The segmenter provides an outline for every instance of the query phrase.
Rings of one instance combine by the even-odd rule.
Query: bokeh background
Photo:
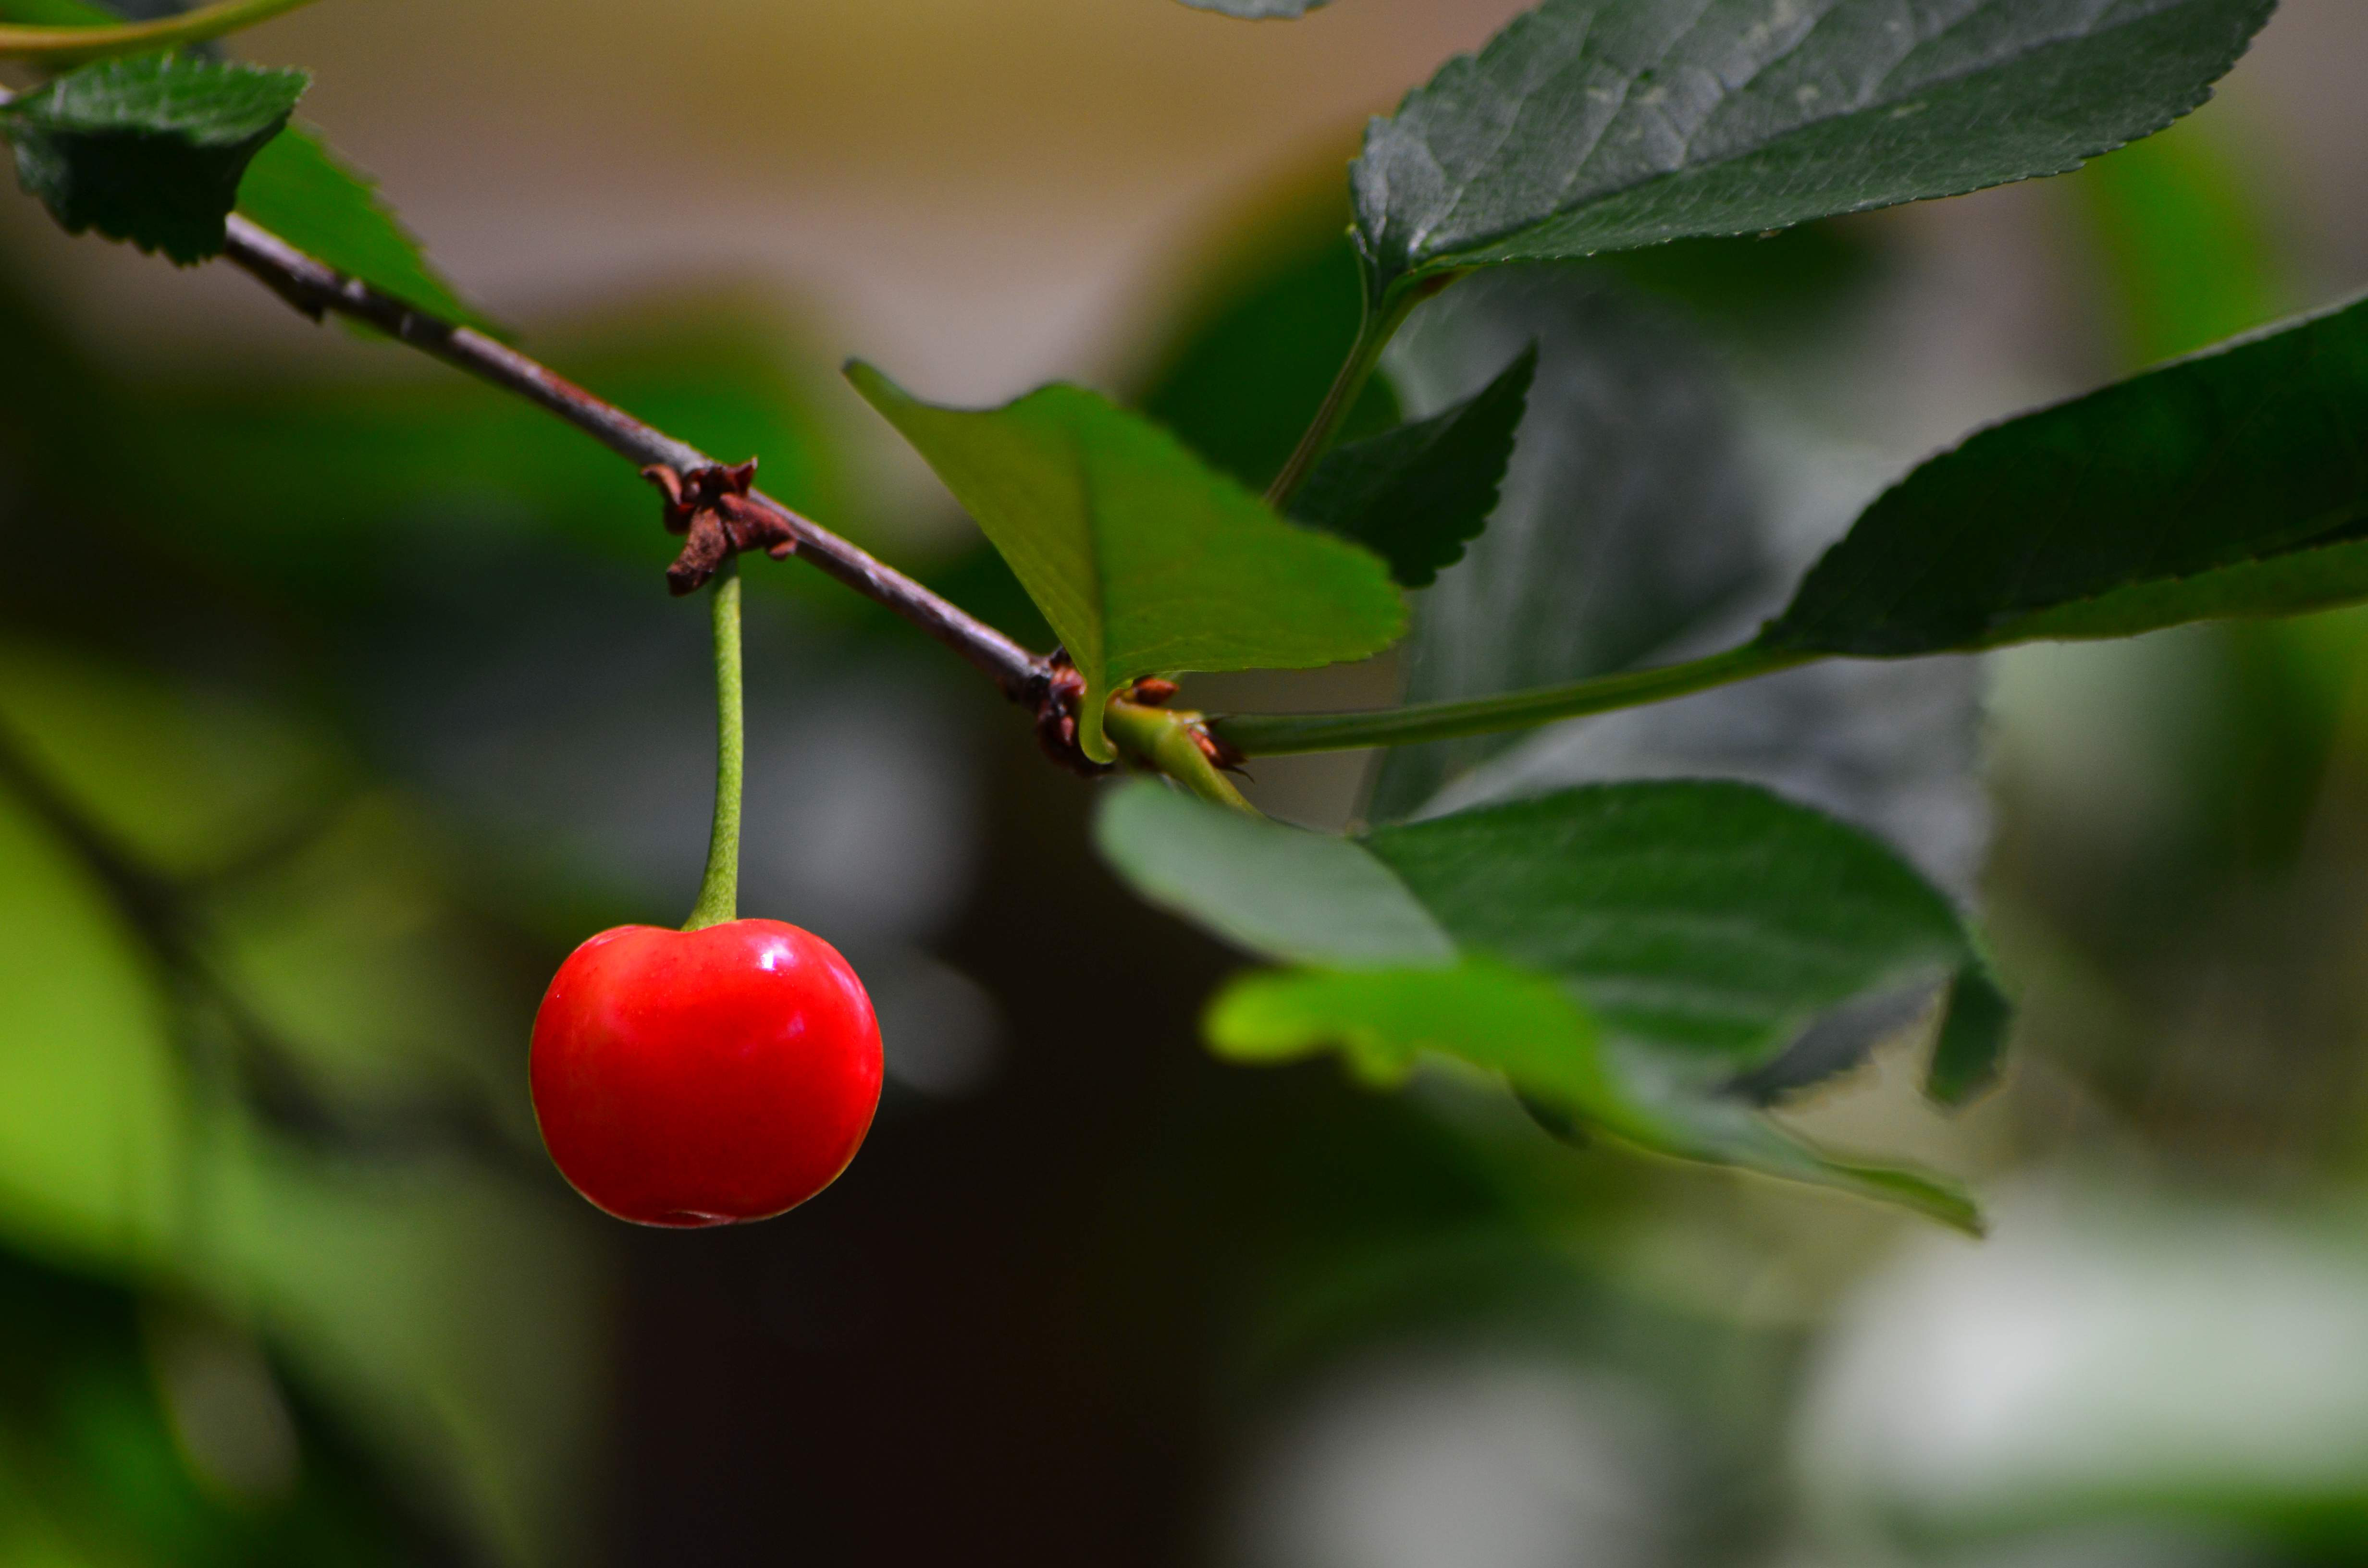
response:
[[[2358,612],[2013,652],[1954,668],[1965,722],[1939,734],[1855,687],[1850,720],[1949,788],[1899,805],[1895,835],[1979,898],[2024,1015],[2005,1086],[1954,1119],[1918,1107],[1913,1028],[1787,1116],[1823,1138],[1956,1171],[1995,1207],[1986,1244],[1839,1199],[1556,1144],[1497,1100],[1449,1082],[1377,1097],[1328,1069],[1224,1070],[1193,1042],[1198,1004],[1235,959],[1122,894],[1085,846],[1092,787],[1045,767],[1017,716],[954,660],[793,564],[752,571],[747,909],[807,924],[855,956],[881,1003],[893,1080],[876,1132],[846,1179],[783,1221],[726,1233],[642,1233],[594,1215],[542,1162],[523,1089],[527,1028],[543,980],[575,940],[609,923],[681,917],[705,844],[711,741],[703,609],[666,597],[652,496],[587,440],[393,347],[302,322],[243,278],[65,238],[13,196],[0,209],[0,1553],[5,1564],[1207,1564],[1221,1568],[2244,1568],[2368,1562],[2368,619]],[[987,402],[1064,376],[1140,401],[1244,472],[1311,406],[1355,305],[1338,241],[1356,126],[1517,9],[1502,0],[1344,0],[1294,25],[1244,25],[1160,0],[324,1],[235,45],[319,74],[304,112],[372,172],[464,290],[564,369],[725,458],[759,454],[768,486],[1042,645],[1046,636],[968,525],[835,377],[852,352],[941,400]],[[1891,476],[1978,423],[2349,292],[2368,278],[2368,17],[2353,0],[2289,0],[2215,102],[2171,132],[2066,179],[1549,278],[1582,348],[1634,324],[1714,393],[1773,521],[1730,555],[1797,562]],[[1262,765],[1269,809],[1320,824],[1359,811],[1366,758]],[[1223,705],[1384,701],[1403,674],[1390,664],[1197,690]],[[1455,338],[1418,319],[1390,371],[1410,406],[1455,379]],[[1749,744],[1749,688],[1676,741],[1614,731],[1634,756]],[[1614,435],[1636,400],[1576,401]]]

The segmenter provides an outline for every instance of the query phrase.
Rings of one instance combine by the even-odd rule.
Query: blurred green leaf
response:
[[[301,1061],[360,1109],[459,1081],[462,1055],[514,1087],[518,1006],[467,1005],[487,992],[483,945],[452,939],[453,911],[425,875],[416,839],[347,832],[226,894],[184,890],[179,914],[205,955],[197,961],[145,941],[130,915],[135,895],[79,858],[19,792],[0,789],[0,1244],[168,1292],[192,1293],[268,1339],[307,1389],[333,1405],[427,1511],[468,1533],[495,1562],[575,1562],[586,1546],[569,1500],[592,1456],[601,1280],[575,1210],[554,1180],[528,1185],[442,1142],[393,1160],[292,1137],[245,1096],[249,1041],[220,995],[290,1033]],[[248,786],[214,760],[255,756],[267,771],[290,763],[269,736],[294,732],[229,710],[225,737],[194,736],[209,713],[123,677],[73,671],[63,659],[18,654],[0,664],[7,720],[58,789],[102,827],[181,768],[201,802],[167,833],[112,835],[134,849],[152,837],[194,868],[217,866],[279,785]],[[139,744],[145,715],[165,715],[149,746]]]
[[[1764,1121],[1736,1085],[1837,1009],[1982,966],[1950,903],[1887,849],[1851,828],[1747,785],[1697,782],[1602,785],[1337,839],[1244,819],[1145,780],[1110,794],[1096,831],[1104,857],[1148,898],[1261,955],[1310,967],[1239,980],[1213,1004],[1207,1024],[1213,1047],[1236,1060],[1281,1061],[1338,1045],[1366,1079],[1393,1083],[1426,1051],[1504,1074],[1524,1094],[1641,1148],[1906,1200],[1954,1224],[1974,1223],[1964,1197],[1937,1178],[1831,1161]],[[1994,1051],[2005,1013],[1967,1003],[1944,1026],[1959,1079]],[[1987,987],[1963,989],[1978,1003],[1997,997]]]
[[[165,1263],[196,1130],[173,1054],[167,1002],[121,919],[84,869],[16,797],[0,791],[0,1234],[14,1245],[79,1263],[155,1267]]]
[[[1904,14],[1892,0],[1842,0],[1826,6],[1771,6],[1767,0],[1546,0],[1472,55],[1453,59],[1387,119],[1374,121],[1351,176],[1372,297],[1395,298],[1424,276],[1499,262],[1579,256],[1692,236],[1748,233],[1831,215],[2054,174],[2162,127],[2199,104],[2271,13],[2274,0],[2141,0],[2104,8],[2056,0]]]
[[[269,1364],[237,1328],[178,1301],[150,1297],[0,1254],[0,1562],[117,1568],[292,1568],[323,1562],[393,1567],[412,1534],[350,1452],[304,1400],[290,1399]]]
[[[1927,1092],[1933,1098],[1948,1106],[1963,1103],[1987,1088],[1997,1078],[2010,1020],[2011,1005],[1985,971],[1970,967],[1957,973],[1944,1006],[1944,1021],[1934,1046]]]
[[[1431,417],[1335,448],[1320,462],[1292,506],[1294,517],[1364,545],[1388,560],[1395,581],[1408,587],[1427,586],[1441,569],[1463,558],[1465,544],[1479,534],[1495,506],[1536,367],[1537,350],[1533,343],[1477,394]]]
[[[176,689],[132,671],[61,653],[45,644],[0,641],[0,742],[21,746],[43,773],[74,796],[95,824],[136,858],[162,872],[193,876],[213,871],[276,841],[289,824],[316,812],[343,780],[341,762],[324,738],[265,710],[218,692]]]
[[[375,181],[332,153],[313,127],[293,123],[256,154],[238,187],[236,209],[309,256],[385,293],[449,321],[485,328],[490,324],[465,303],[427,261],[421,246],[379,195]]]
[[[42,200],[68,233],[98,232],[188,265],[221,252],[225,223],[249,162],[282,128],[310,81],[305,74],[155,54],[102,62],[58,77],[10,102],[0,121],[15,149],[19,183]]]
[[[2040,639],[2119,637],[2192,619],[2315,609],[2368,597],[2368,302],[2353,303],[1994,426],[1923,465],[1875,502],[1818,563],[1759,641],[1769,649],[1866,656],[1914,654]]]
[[[1161,672],[1304,667],[1364,657],[1387,646],[1404,629],[1404,609],[1381,562],[1362,550],[1283,521],[1237,484],[1207,468],[1164,430],[1079,387],[1050,385],[997,409],[965,412],[916,401],[872,368],[857,362],[847,372],[858,390],[916,448],[1012,565],[1087,682],[1078,743],[1088,756],[1108,761],[1111,752],[1101,733],[1102,706],[1113,690],[1134,676]]]
[[[1483,957],[1440,967],[1348,971],[1301,970],[1256,973],[1231,983],[1212,1003],[1204,1025],[1212,1050],[1232,1060],[1263,1064],[1289,1062],[1337,1047],[1359,1078],[1379,1087],[1402,1085],[1425,1051],[1448,1056],[1490,1072],[1617,1131],[1626,1119],[1626,1108],[1604,1072],[1598,1026],[1565,988],[1545,978]]]
[[[85,0],[0,0],[0,22],[35,26],[100,26],[116,24],[125,19],[122,16]]]
[[[2123,356],[2133,365],[2150,364],[2192,352],[2262,324],[2291,308],[2259,182],[2227,153],[2212,132],[2222,121],[2207,112],[2094,162],[2066,183],[2101,252],[2109,307],[2120,319]]]
[[[1347,971],[1304,970],[1258,972],[1234,981],[1212,1001],[1204,1024],[1213,1051],[1234,1061],[1260,1064],[1290,1062],[1336,1047],[1359,1079],[1380,1088],[1401,1084],[1427,1052],[1504,1076],[1536,1109],[1564,1128],[1558,1137],[1584,1128],[1664,1156],[1735,1167],[1909,1207],[1963,1230],[1980,1231],[1979,1212],[1960,1187],[1927,1173],[1834,1158],[1782,1131],[1740,1100],[1668,1092],[1648,1074],[1621,1074],[1607,1054],[1597,1025],[1567,990],[1540,974],[1483,958],[1443,968]]]

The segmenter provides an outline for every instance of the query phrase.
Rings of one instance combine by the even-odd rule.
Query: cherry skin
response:
[[[560,966],[534,1020],[530,1062],[531,1095],[545,1144],[563,1175],[591,1203],[621,1219],[655,1226],[700,1226],[770,1218],[813,1197],[848,1167],[871,1122],[882,1089],[882,1054],[877,1024],[865,989],[844,958],[821,938],[785,922],[744,918],[689,932],[634,925],[591,937]]]

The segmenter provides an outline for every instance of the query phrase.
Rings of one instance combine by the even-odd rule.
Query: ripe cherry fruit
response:
[[[846,1169],[869,1129],[882,1089],[881,1035],[865,988],[838,951],[804,929],[778,921],[740,918],[686,931],[627,925],[586,939],[561,966],[534,1020],[530,1062],[531,1093],[542,1136],[558,1168],[586,1199],[618,1218],[655,1226],[703,1226],[772,1217],[813,1197]]]

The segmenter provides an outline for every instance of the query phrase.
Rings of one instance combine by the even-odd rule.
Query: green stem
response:
[[[714,808],[708,859],[698,900],[683,929],[692,931],[735,920],[745,755],[745,736],[741,618],[741,582],[735,557],[728,557],[714,579],[712,613],[719,731]]]
[[[178,48],[233,32],[312,3],[308,0],[218,0],[217,4],[149,22],[114,26],[0,26],[0,59],[35,59],[46,63],[68,64],[114,55]]]
[[[1409,290],[1378,307],[1368,301],[1354,343],[1307,429],[1264,495],[1269,506],[1282,511],[1304,483],[1329,445],[1338,426],[1350,412],[1376,367],[1383,350],[1417,303],[1431,290]]]
[[[1754,644],[1678,665],[1471,700],[1426,703],[1371,711],[1229,716],[1212,721],[1211,733],[1246,755],[1275,755],[1415,744],[1494,733],[1656,702],[1793,667],[1823,655],[1772,650]]]
[[[1105,731],[1119,749],[1138,763],[1167,776],[1201,799],[1254,815],[1259,815],[1200,747],[1194,733],[1201,722],[1199,714],[1155,708],[1113,698],[1105,710]]]

